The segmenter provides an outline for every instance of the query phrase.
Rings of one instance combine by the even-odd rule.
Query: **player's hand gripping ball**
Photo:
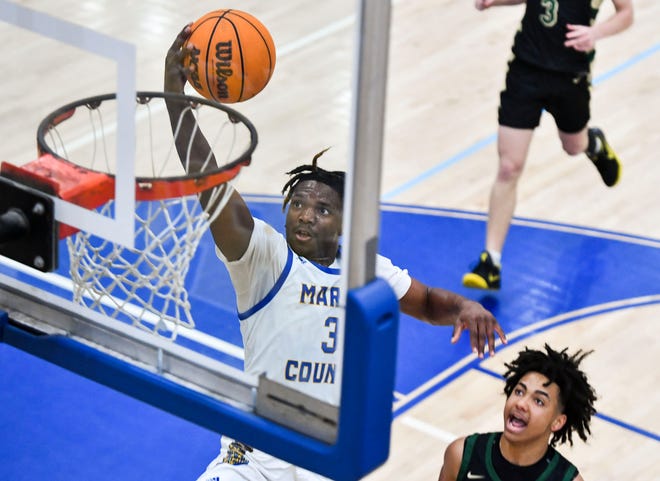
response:
[[[194,47],[184,61],[184,65],[188,70],[188,81],[198,93],[208,99],[223,103],[233,103],[248,100],[260,92],[271,79],[275,65],[276,55],[274,43],[269,32],[263,24],[253,16],[242,11],[230,9],[209,12],[194,22],[191,28],[191,34],[186,43]]]

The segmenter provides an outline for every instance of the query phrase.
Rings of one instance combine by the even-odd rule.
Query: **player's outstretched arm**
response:
[[[184,165],[190,173],[199,172],[217,167],[211,148],[202,133],[195,129],[196,124],[193,114],[189,111],[187,102],[181,102],[171,99],[165,99],[173,132],[178,131],[176,146],[180,159],[188,159],[189,163]],[[183,61],[190,52],[189,48],[183,46],[190,34],[190,23],[178,34],[166,55],[164,75],[164,92],[183,94],[187,79]],[[192,151],[189,157],[187,150],[192,144]],[[209,154],[211,154],[211,160],[208,162]],[[191,145],[190,139],[195,136]]]
[[[214,197],[213,202],[222,203],[226,202],[225,206],[212,223],[210,229],[216,244],[228,260],[237,260],[244,254],[248,246],[254,225],[254,221],[247,205],[237,191],[229,184],[225,184],[220,196]],[[191,111],[185,111],[187,103],[169,99],[166,103],[173,132],[179,131],[175,143],[180,159],[190,159],[186,162],[182,161],[190,173],[216,168],[217,164],[206,139],[199,129],[195,129],[196,121]],[[183,59],[191,52],[184,45],[191,32],[189,23],[178,34],[166,55],[164,77],[164,91],[182,94],[187,80]],[[211,200],[207,193],[201,193],[200,198],[201,203],[206,206]]]
[[[454,331],[451,342],[456,343],[465,329],[469,331],[472,350],[482,358],[487,347],[491,356],[495,351],[495,334],[506,344],[506,337],[496,318],[480,304],[457,294],[440,288],[430,287],[413,278],[410,288],[400,301],[400,307],[402,312],[434,325],[443,325],[454,326]]]

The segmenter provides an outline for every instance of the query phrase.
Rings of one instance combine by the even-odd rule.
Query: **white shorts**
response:
[[[221,452],[208,466],[203,474],[196,481],[329,481],[329,479],[281,460],[266,453],[246,446],[230,438],[223,436],[221,440]]]

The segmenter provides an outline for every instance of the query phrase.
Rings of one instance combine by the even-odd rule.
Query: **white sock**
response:
[[[492,250],[488,250],[488,252],[493,262],[497,267],[501,266],[501,252]]]

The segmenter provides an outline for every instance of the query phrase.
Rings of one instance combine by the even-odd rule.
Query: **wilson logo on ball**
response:
[[[276,56],[274,43],[268,30],[254,16],[234,9],[209,12],[192,24],[190,36],[186,43],[192,45],[192,50],[184,61],[184,66],[193,68],[188,75],[188,81],[198,93],[209,99],[224,103],[231,103],[245,101],[256,95],[266,86],[273,74]]]
[[[227,82],[227,79],[231,77],[233,72],[232,68],[232,41],[227,42],[218,42],[215,47],[216,55],[216,90],[220,98],[224,100],[229,99],[229,90]]]

